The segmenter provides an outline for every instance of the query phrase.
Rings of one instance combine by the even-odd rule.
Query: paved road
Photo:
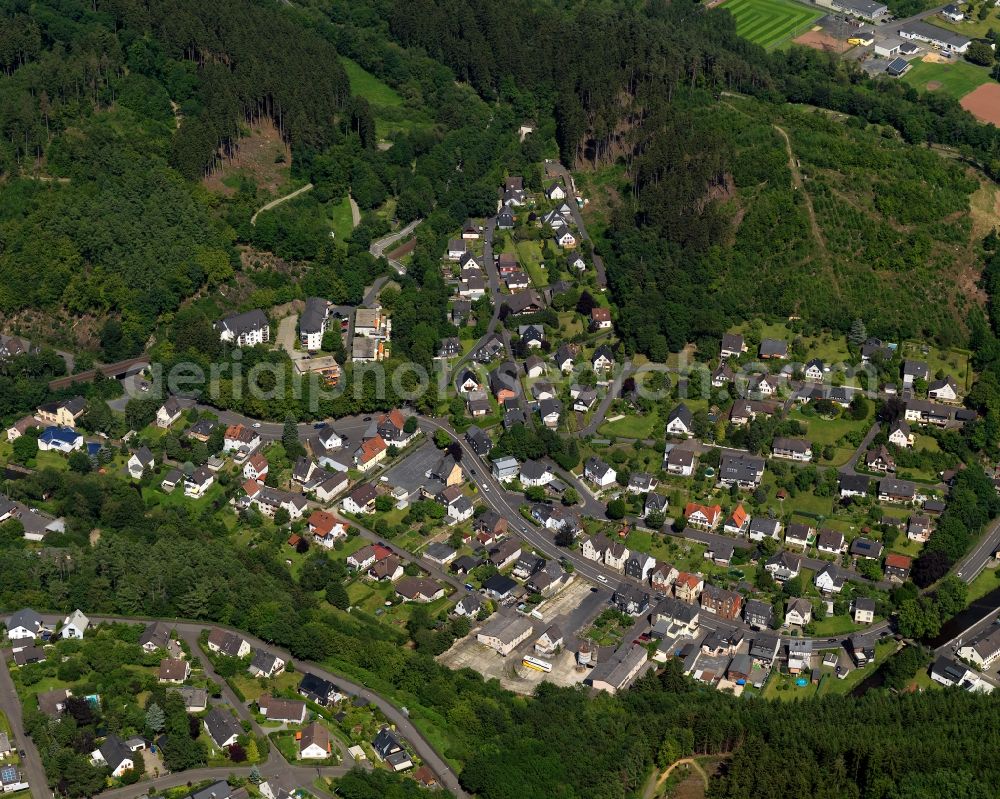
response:
[[[13,736],[11,743],[26,753],[21,769],[29,784],[34,799],[52,796],[52,792],[47,788],[47,781],[39,752],[32,739],[25,734],[23,724],[23,714],[21,705],[8,669],[8,659],[11,655],[11,650],[0,650],[0,709],[6,716],[10,724]]]
[[[386,249],[391,249],[394,244],[407,236],[423,221],[418,219],[410,223],[400,230],[375,241],[371,243],[369,252],[376,258],[384,257]],[[404,265],[397,261],[390,259],[386,256],[389,263],[400,275],[405,274],[406,270]]]
[[[580,430],[578,435],[582,437],[594,435],[604,419],[613,401],[620,395],[623,382],[632,373],[632,364],[630,360],[626,360],[611,384],[587,426]]]
[[[251,225],[255,225],[257,217],[261,213],[271,209],[299,195],[309,191],[313,188],[313,184],[309,183],[304,186],[284,196],[271,201],[267,203],[257,210],[251,217],[250,221]]]
[[[855,451],[850,459],[837,470],[842,474],[854,474],[856,465],[858,461],[867,451],[869,446],[878,433],[881,425],[876,421],[867,433],[859,446]]]
[[[966,583],[970,583],[978,576],[993,557],[993,553],[1000,549],[1000,517],[989,523],[974,549],[954,566],[953,570],[957,577]]]
[[[571,208],[571,212],[578,230],[583,240],[593,243],[588,233],[579,208],[575,200],[577,193],[574,180],[570,172],[560,163],[556,161],[547,161],[545,166],[548,172],[561,178],[564,186],[570,195],[567,199],[567,205]],[[592,256],[596,272],[597,284],[602,289],[607,288],[607,280],[603,260],[595,251]]]

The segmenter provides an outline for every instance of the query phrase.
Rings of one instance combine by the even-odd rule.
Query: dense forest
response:
[[[516,2],[500,6],[481,0],[448,1],[373,3],[399,43],[420,47],[449,65],[486,97],[506,101],[527,118],[554,118],[562,159],[570,165],[601,170],[617,162],[627,169],[621,204],[606,235],[608,271],[627,344],[658,359],[692,341],[713,341],[731,321],[756,313],[799,314],[813,322],[846,331],[854,318],[863,318],[872,330],[888,337],[929,336],[946,343],[965,338],[963,297],[944,304],[938,278],[948,287],[971,256],[955,256],[954,243],[970,244],[965,222],[948,231],[937,220],[966,212],[974,181],[912,145],[939,143],[960,150],[992,176],[1000,175],[1000,131],[976,121],[949,98],[918,94],[900,82],[868,79],[853,63],[799,47],[769,54],[739,38],[724,7],[709,12],[690,2],[657,2],[635,6]],[[791,114],[792,148],[806,147],[820,176],[816,185],[808,184],[820,230],[811,236],[804,201],[792,188],[783,141],[770,124],[783,124],[772,104],[787,101],[855,115],[827,126]],[[753,95],[765,104],[754,106],[722,95]],[[917,188],[940,183],[947,188],[941,197]],[[914,301],[925,303],[927,314],[912,315]],[[342,2],[331,15],[351,18]],[[358,25],[370,24],[360,9],[353,15]],[[916,209],[927,211],[923,219],[905,217]]]

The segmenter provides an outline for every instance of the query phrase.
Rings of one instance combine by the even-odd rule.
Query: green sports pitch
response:
[[[823,16],[823,12],[789,0],[728,0],[720,7],[729,11],[734,18],[737,34],[768,49],[772,48],[810,29],[815,21]]]

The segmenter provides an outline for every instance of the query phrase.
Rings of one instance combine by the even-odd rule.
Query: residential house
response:
[[[814,529],[807,525],[799,523],[789,523],[785,529],[785,542],[786,546],[797,548],[804,552],[812,540],[815,533]]]
[[[584,540],[581,546],[581,555],[587,559],[596,562],[602,562],[605,554],[611,542],[603,534],[598,534]]]
[[[498,403],[502,403],[507,399],[519,396],[521,392],[517,364],[511,361],[500,364],[488,374],[488,382],[491,392]]]
[[[262,649],[254,649],[252,655],[251,661],[248,667],[248,671],[253,677],[269,678],[281,673],[284,669],[286,664],[284,659],[272,653]]]
[[[394,732],[389,727],[383,726],[372,742],[372,747],[379,759],[384,762],[394,771],[402,771],[412,767],[413,763]]]
[[[384,546],[378,544],[364,546],[347,557],[346,564],[350,567],[358,571],[366,570],[375,563],[391,556],[393,551]]]
[[[363,472],[370,471],[387,458],[388,447],[381,435],[377,435],[364,441],[354,454],[354,461],[357,468]]]
[[[590,326],[591,330],[597,330],[610,329],[612,326],[612,320],[610,310],[611,309],[599,306],[592,308],[591,313]]]
[[[1000,656],[1000,625],[993,624],[977,637],[959,647],[957,653],[959,657],[972,663],[980,669],[989,669]]]
[[[575,391],[571,388],[571,396],[573,400],[573,411],[579,413],[587,413],[597,402],[598,396],[597,389],[580,388]]]
[[[878,490],[878,500],[884,502],[910,502],[914,501],[916,494],[916,486],[913,482],[886,477],[879,481]]]
[[[490,598],[501,602],[512,596],[513,592],[517,590],[518,584],[515,580],[503,574],[497,573],[487,578],[482,584],[482,589]]]
[[[843,533],[835,530],[827,529],[822,529],[819,534],[816,542],[817,550],[821,553],[833,555],[838,555],[846,550],[846,542]]]
[[[657,487],[658,483],[657,479],[652,474],[641,472],[635,472],[630,475],[628,483],[626,487],[627,492],[633,494],[644,494],[653,490]]]
[[[693,416],[691,412],[684,403],[681,403],[670,412],[668,417],[665,430],[667,435],[690,437],[693,435]]]
[[[895,471],[895,461],[885,446],[883,445],[867,452],[865,456],[865,466],[872,471],[886,473]]]
[[[254,429],[245,426],[241,424],[235,424],[227,427],[224,435],[223,446],[223,452],[228,453],[236,451],[240,451],[248,453],[260,446],[261,440],[259,436]]]
[[[183,410],[177,398],[171,395],[157,410],[155,421],[157,427],[164,429],[170,428],[181,417]]]
[[[874,620],[876,605],[874,600],[868,597],[856,597],[853,604],[853,619],[856,624],[871,624]]]
[[[457,556],[457,551],[446,543],[440,542],[431,542],[425,549],[423,554],[425,558],[441,565],[445,565],[454,560]]]
[[[895,446],[902,448],[908,448],[913,446],[914,442],[914,436],[907,422],[903,419],[897,419],[889,425],[888,441]]]
[[[387,445],[393,445],[398,448],[402,448],[410,444],[419,434],[419,428],[414,427],[411,433],[406,431],[406,419],[400,410],[395,409],[380,416],[376,422],[376,429],[378,436],[382,438]]]
[[[916,515],[910,517],[907,524],[907,535],[908,539],[921,542],[925,542],[930,539],[931,531],[931,522],[929,516],[923,515]]]
[[[571,346],[567,344],[562,344],[557,350],[555,356],[555,363],[558,369],[564,373],[569,373],[574,369],[575,353]]]
[[[744,341],[744,337],[739,334],[727,333],[723,335],[721,345],[721,358],[725,359],[730,358],[737,358],[748,350]]]
[[[695,503],[687,503],[684,510],[684,517],[688,525],[695,528],[705,530],[712,530],[716,528],[722,519],[722,511],[721,506],[717,505],[707,506]]]
[[[679,574],[678,570],[668,563],[658,563],[650,574],[650,585],[655,592],[666,594],[670,591],[676,579]]]
[[[250,347],[259,345],[270,341],[270,330],[267,318],[263,311],[258,308],[244,313],[232,315],[214,323],[213,327],[217,330],[221,341],[231,343],[238,347]]]
[[[535,654],[544,657],[548,657],[556,654],[560,651],[564,644],[564,638],[560,628],[556,625],[550,625],[535,642],[533,647]]]
[[[339,701],[342,695],[336,685],[307,671],[302,677],[296,691],[307,700],[324,707]]]
[[[210,710],[204,719],[204,726],[210,737],[217,747],[221,749],[228,747],[235,743],[240,735],[244,732],[242,726],[234,716],[228,711],[216,706]]]
[[[774,414],[778,406],[770,402],[758,400],[738,400],[734,402],[729,414],[729,420],[735,427],[743,426],[760,416],[770,416]]]
[[[176,658],[166,658],[161,660],[158,673],[158,683],[180,684],[186,681],[190,675],[190,663],[186,659]]]
[[[693,473],[695,456],[693,451],[688,449],[668,444],[665,456],[665,468],[668,473],[681,476],[691,476]]]
[[[524,370],[527,377],[532,378],[538,378],[544,375],[545,371],[545,361],[536,355],[532,355],[524,360]]]
[[[82,639],[86,630],[90,623],[88,618],[83,614],[81,610],[76,609],[64,619],[63,624],[60,630],[60,636],[64,639]]]
[[[369,568],[366,574],[368,578],[377,582],[394,582],[404,575],[404,571],[400,559],[394,555],[389,556],[376,560],[374,564]]]
[[[765,464],[763,458],[744,453],[725,452],[721,455],[719,470],[719,483],[727,487],[737,486],[744,489],[753,489],[759,485],[763,475]]]
[[[488,557],[489,562],[497,569],[502,570],[516,561],[520,556],[522,552],[521,546],[518,540],[514,538],[510,538],[501,542],[490,551]]]
[[[242,658],[250,654],[251,648],[249,643],[239,634],[219,628],[213,628],[207,640],[207,647],[213,652],[229,657]]]
[[[532,289],[505,296],[502,302],[502,310],[506,309],[507,315],[518,316],[533,314],[540,312],[545,308],[544,303],[536,290]]]
[[[97,766],[107,766],[113,777],[120,778],[127,772],[135,768],[135,762],[133,752],[118,735],[110,734],[98,748],[91,753],[91,764]]]
[[[850,555],[869,560],[879,560],[882,554],[883,546],[881,542],[872,540],[865,537],[858,537],[852,541],[850,548]]]
[[[929,376],[929,369],[926,363],[920,361],[904,360],[902,367],[902,371],[903,383],[905,387],[911,386],[915,380],[927,380]]]
[[[348,527],[346,523],[338,519],[329,512],[317,509],[308,517],[307,528],[313,538],[315,544],[326,549],[332,549],[336,541],[346,539]]]
[[[513,229],[515,222],[515,216],[510,206],[506,205],[498,212],[496,219],[496,225],[498,230],[508,230]]]
[[[639,552],[631,552],[625,564],[625,575],[644,583],[648,581],[650,575],[656,566],[656,560],[652,557],[645,553]]]
[[[454,613],[459,616],[468,617],[475,617],[484,606],[481,597],[478,593],[470,593],[462,597],[457,603],[454,609]]]
[[[825,566],[818,572],[814,578],[814,584],[818,590],[825,594],[840,593],[846,581],[846,575],[836,564],[830,563]]]
[[[912,565],[912,558],[908,556],[895,553],[890,553],[885,556],[884,569],[886,577],[891,581],[899,583],[903,583],[908,579]]]
[[[633,616],[641,616],[648,610],[650,598],[649,594],[638,587],[623,583],[613,594],[612,601],[621,613]]]
[[[761,633],[751,641],[748,653],[754,663],[763,667],[769,668],[777,657],[778,650],[780,646],[780,637],[776,635],[768,633]]]
[[[341,504],[342,509],[347,513],[358,514],[367,514],[373,512],[376,498],[377,498],[377,488],[372,484],[366,483],[357,486],[345,497]]]
[[[268,461],[261,453],[257,452],[250,456],[244,465],[243,474],[245,480],[264,481],[267,475],[269,467]]]
[[[314,721],[304,727],[298,737],[298,758],[305,760],[319,760],[326,759],[332,756],[333,748],[331,742],[330,733],[327,728],[318,721]]]
[[[862,497],[867,496],[871,480],[868,476],[858,474],[840,473],[838,476],[838,484],[841,498],[858,497]]]
[[[755,629],[769,629],[772,627],[774,618],[773,613],[773,606],[769,603],[755,599],[748,599],[744,606],[743,613],[743,618],[746,624]]]
[[[723,361],[711,374],[711,383],[713,387],[720,388],[734,381],[736,376],[734,371]]]
[[[559,400],[552,398],[547,398],[540,401],[538,405],[538,413],[543,424],[549,429],[554,431],[558,426],[562,409],[562,405]]]
[[[812,381],[818,381],[822,380],[827,368],[821,359],[811,359],[806,365],[803,372],[806,379]]]
[[[682,637],[694,637],[699,627],[700,611],[699,605],[672,597],[667,597],[658,604],[651,616],[652,628],[652,633],[654,637],[674,639]]]
[[[717,565],[728,566],[731,562],[735,553],[735,546],[732,542],[726,541],[719,541],[708,545],[704,553],[704,558],[712,561]]]
[[[14,423],[11,427],[7,428],[7,438],[8,442],[12,443],[33,428],[38,427],[38,421],[32,416],[25,416]]]
[[[24,608],[11,615],[6,621],[7,637],[12,641],[21,641],[34,640],[40,637],[45,628],[42,618],[37,612],[30,608]]]
[[[40,691],[37,695],[38,710],[47,716],[54,719],[59,717],[65,711],[68,698],[73,695],[70,690],[63,688],[44,691]]]
[[[686,572],[680,572],[675,579],[673,584],[675,597],[685,602],[692,603],[697,602],[704,588],[704,581],[700,576]]]
[[[155,622],[148,625],[147,626],[139,639],[139,645],[146,653],[150,653],[160,650],[166,650],[170,642],[171,628],[168,624],[161,622]]]
[[[305,720],[308,709],[305,701],[280,698],[276,698],[268,694],[263,694],[258,698],[257,702],[260,713],[269,721],[287,724],[302,724]]]
[[[798,576],[801,571],[802,557],[782,550],[771,557],[765,563],[765,569],[772,577],[776,582],[783,582]]]
[[[750,525],[751,519],[750,515],[740,503],[734,510],[723,526],[724,531],[729,534],[742,536],[746,535]]]
[[[555,475],[549,466],[539,461],[527,460],[520,468],[519,479],[522,485],[526,487],[531,487],[544,486],[550,483],[555,479]]]
[[[82,449],[84,445],[84,437],[72,429],[60,427],[47,427],[37,440],[37,446],[40,451],[56,451],[65,454]]]
[[[813,610],[811,602],[807,599],[799,597],[789,599],[786,605],[785,613],[784,626],[795,626],[802,627],[811,622]]]
[[[585,463],[584,470],[584,477],[590,481],[596,486],[601,489],[606,488],[614,483],[617,478],[617,473],[613,468],[601,460],[595,457],[589,457]]]
[[[625,566],[631,554],[627,546],[621,542],[616,541],[609,543],[604,553],[604,562],[606,566],[619,572],[624,572]]]
[[[285,510],[288,514],[290,521],[296,521],[302,518],[308,507],[308,501],[304,496],[286,491],[277,489],[252,481],[246,481],[242,487],[245,494],[238,502],[238,507],[254,507],[266,517],[273,519],[279,509]]]
[[[777,437],[773,440],[772,449],[772,454],[776,457],[789,459],[802,462],[812,461],[813,453],[810,442],[803,439],[793,438]]]
[[[701,607],[705,611],[721,618],[731,620],[739,618],[743,599],[739,593],[718,587],[707,583],[703,589],[700,598]]]
[[[949,375],[946,378],[934,381],[928,386],[927,394],[929,399],[949,403],[957,402],[958,396],[958,387],[954,380]]]
[[[763,338],[759,347],[759,357],[762,359],[786,359],[788,356],[788,348],[787,341],[769,338]]]
[[[976,672],[964,664],[944,656],[940,656],[935,660],[930,669],[930,676],[932,680],[947,687],[958,686],[966,691],[992,693],[993,688],[992,684],[987,682]]]
[[[178,484],[182,483],[184,477],[183,472],[179,469],[170,469],[166,474],[160,484],[161,488],[167,493],[171,493],[176,488]]]
[[[657,513],[666,514],[669,505],[668,498],[664,495],[650,492],[646,497],[641,515],[644,519],[648,517],[650,513]]]
[[[612,350],[606,345],[603,344],[597,347],[591,358],[591,363],[592,369],[596,372],[605,372],[611,369],[615,363],[615,359]]]
[[[426,578],[416,577],[405,577],[398,580],[395,585],[395,593],[406,600],[422,603],[427,603],[443,597],[445,593],[444,588],[434,581]]]
[[[74,429],[77,423],[86,411],[87,405],[85,398],[78,396],[69,399],[49,402],[42,405],[36,409],[35,418],[40,422],[47,425],[64,428]]]

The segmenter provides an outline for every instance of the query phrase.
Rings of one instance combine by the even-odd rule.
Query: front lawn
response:
[[[531,279],[535,287],[541,289],[549,284],[547,270],[542,266],[543,260],[541,242],[529,241],[517,241],[516,250],[519,260]]]

